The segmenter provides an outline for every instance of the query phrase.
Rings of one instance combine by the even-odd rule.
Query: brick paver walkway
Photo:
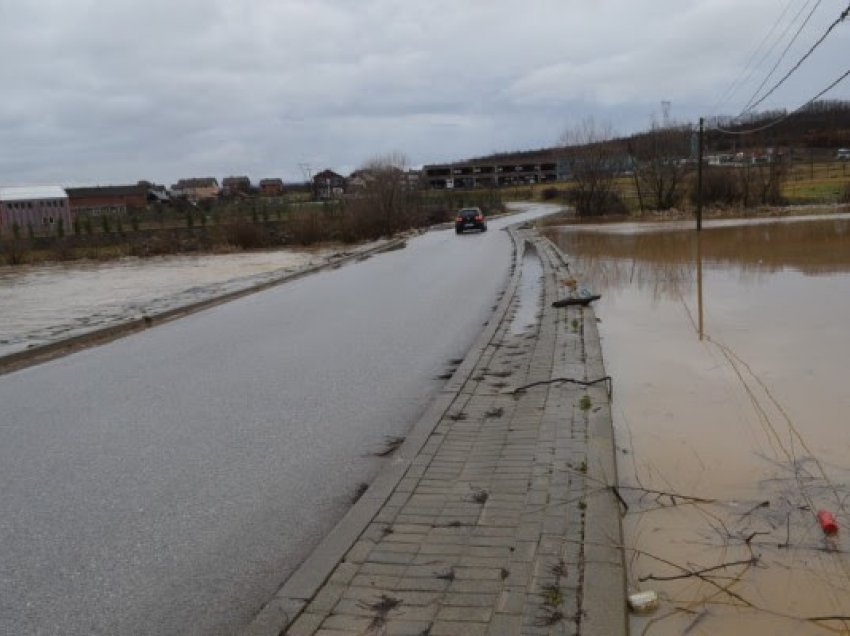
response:
[[[312,598],[295,605],[282,633],[290,636],[383,634],[392,635],[457,635],[573,634],[615,636],[626,633],[624,581],[619,513],[612,491],[604,486],[616,482],[609,399],[604,382],[588,387],[552,379],[594,380],[604,375],[594,313],[590,309],[550,307],[553,300],[566,295],[567,266],[559,252],[531,230],[517,230],[518,268],[522,266],[524,251],[537,252],[542,262],[541,309],[536,327],[517,331],[511,319],[520,298],[514,298],[474,367],[384,503]]]

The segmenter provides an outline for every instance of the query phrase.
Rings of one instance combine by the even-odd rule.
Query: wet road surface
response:
[[[522,216],[490,221],[488,233],[456,236],[452,230],[434,231],[410,241],[405,249],[303,279],[62,359],[0,377],[0,630],[3,634],[229,634],[246,624],[301,560],[344,513],[359,483],[371,481],[381,464],[372,454],[388,435],[404,435],[436,391],[451,359],[462,357],[486,321],[506,278],[511,252],[509,237],[498,229]],[[552,211],[537,205],[525,217]]]

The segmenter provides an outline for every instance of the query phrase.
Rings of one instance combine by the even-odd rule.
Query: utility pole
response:
[[[702,178],[703,174],[704,130],[704,118],[700,117],[699,123],[697,177],[697,221],[696,228],[697,232],[701,232],[702,226],[703,196],[703,182]]]

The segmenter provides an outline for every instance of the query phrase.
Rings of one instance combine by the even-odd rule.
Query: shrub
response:
[[[731,205],[741,202],[742,198],[739,179],[735,168],[709,168],[703,171],[703,187],[702,200],[704,205]],[[691,201],[696,205],[698,196],[697,183],[694,178],[690,194]]]
[[[264,238],[260,229],[257,225],[243,221],[240,221],[227,228],[227,242],[242,249],[255,249],[264,246]]]
[[[63,241],[53,243],[51,251],[53,259],[57,261],[66,261],[71,260],[75,257],[74,251]]]
[[[303,210],[293,215],[289,227],[290,234],[293,242],[302,245],[311,245],[323,239],[329,238],[328,233],[328,227],[322,223],[322,220],[317,212],[313,210]]]
[[[25,247],[22,242],[16,240],[7,244],[5,250],[5,262],[9,265],[20,265],[25,263],[27,252]]]
[[[850,182],[846,182],[839,196],[839,203],[850,203]]]
[[[560,197],[562,193],[555,187],[546,187],[541,192],[541,197],[543,201],[550,201],[556,199]]]
[[[628,215],[629,211],[627,206],[619,193],[612,191],[605,193],[599,193],[589,199],[576,190],[570,190],[565,195],[566,200],[576,208],[577,215],[581,217],[622,216]]]

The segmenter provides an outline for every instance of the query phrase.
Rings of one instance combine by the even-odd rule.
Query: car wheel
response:
[[[485,226],[487,225],[483,226],[481,231],[484,232],[488,231],[487,230],[487,226]]]
[[[462,234],[462,230],[460,229],[456,229],[456,234],[458,234],[458,235]]]

